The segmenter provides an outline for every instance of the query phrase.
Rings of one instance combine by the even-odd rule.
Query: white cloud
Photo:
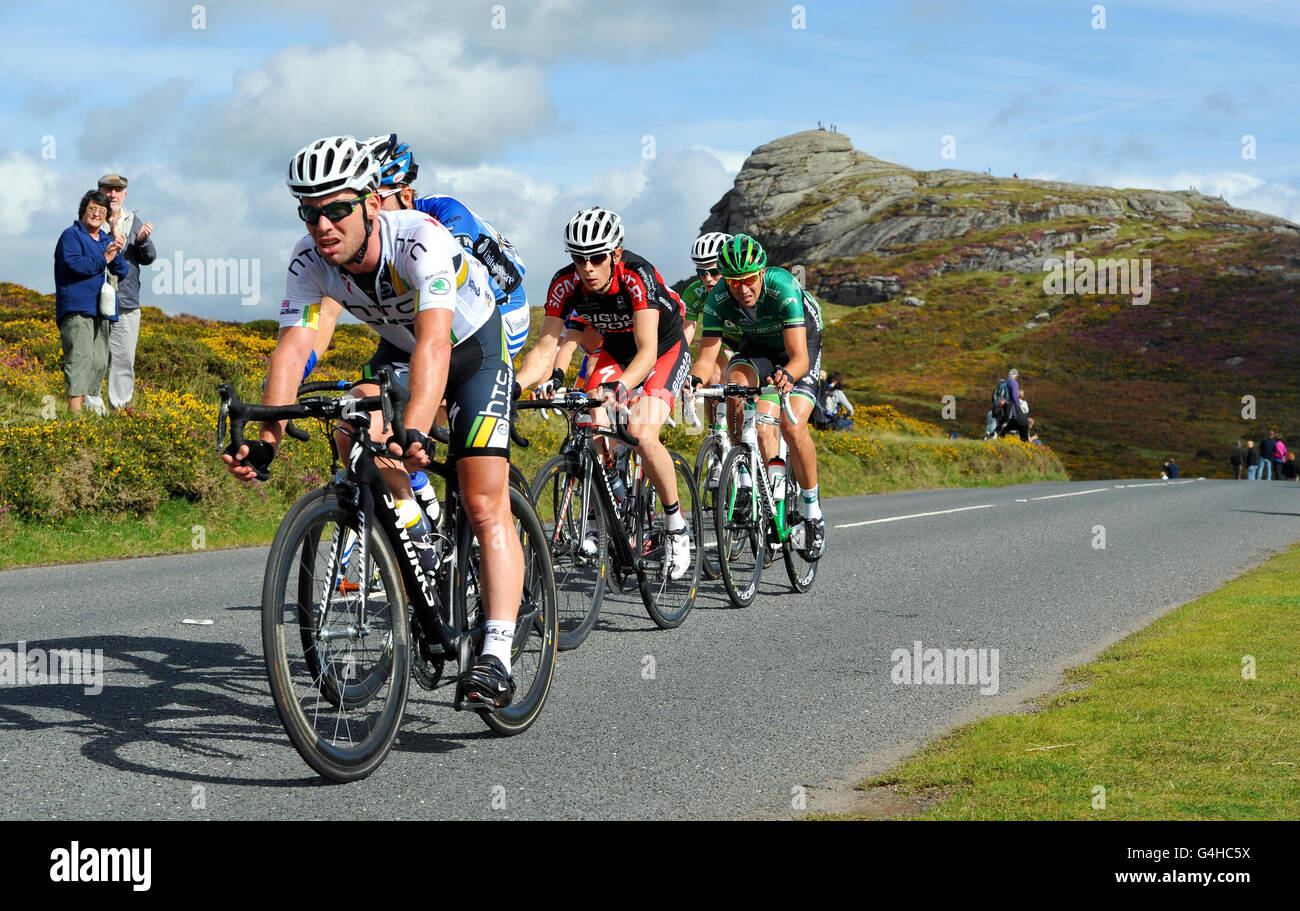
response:
[[[58,176],[54,169],[40,159],[14,151],[0,157],[0,186],[6,187],[6,203],[4,215],[0,219],[0,236],[20,236],[27,233],[33,214],[50,208]],[[69,224],[75,217],[77,201],[81,198],[79,193],[70,208]]]
[[[244,174],[271,166],[279,173],[295,151],[320,136],[348,134],[364,137],[397,130],[425,159],[455,164],[476,162],[491,156],[511,141],[534,134],[554,116],[541,71],[528,65],[501,65],[462,54],[460,41],[444,37],[435,55],[420,45],[369,50],[355,43],[319,48],[296,46],[277,52],[256,69],[238,74],[232,94],[199,114],[181,144],[190,172],[224,175]]]

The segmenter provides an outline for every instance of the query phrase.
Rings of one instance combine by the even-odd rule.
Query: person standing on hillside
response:
[[[1281,479],[1281,471],[1287,459],[1288,453],[1287,447],[1283,440],[1279,438],[1275,443],[1273,460],[1274,462],[1273,471],[1274,479]]]
[[[109,200],[101,191],[93,190],[84,193],[79,206],[78,219],[62,233],[55,248],[56,318],[63,351],[63,372],[70,411],[81,412],[84,401],[93,393],[98,394],[107,363],[110,326],[117,316],[102,316],[100,300],[105,286],[105,270],[120,280],[127,274],[127,265],[121,254],[123,242],[115,239],[103,227],[109,211]]]
[[[1246,451],[1241,440],[1238,440],[1230,456],[1230,464],[1233,470],[1233,478],[1239,480],[1243,478],[1245,462]]]
[[[1248,440],[1246,444],[1245,464],[1246,466],[1246,479],[1251,480],[1257,479],[1260,456],[1259,451],[1256,447],[1254,440]]]
[[[118,319],[109,332],[109,360],[107,370],[108,406],[116,411],[127,407],[132,400],[134,387],[134,362],[140,327],[140,267],[153,263],[157,252],[151,237],[153,225],[122,206],[127,195],[127,179],[117,174],[107,174],[99,179],[98,188],[109,200],[110,212],[105,226],[122,245],[122,254],[129,272],[117,284]]]
[[[1259,462],[1257,478],[1261,480],[1271,480],[1271,473],[1274,451],[1276,443],[1276,430],[1270,430],[1268,435],[1260,441],[1258,446],[1259,454]]]

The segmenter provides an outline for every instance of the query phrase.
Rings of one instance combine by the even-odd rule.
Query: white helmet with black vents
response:
[[[351,136],[337,136],[320,139],[306,146],[292,157],[286,182],[292,194],[298,197],[319,196],[346,189],[362,193],[376,189],[380,180],[378,163],[371,149]]]
[[[568,253],[586,256],[612,251],[623,244],[624,232],[619,215],[599,207],[592,207],[581,211],[571,218],[565,229],[565,248]]]
[[[691,257],[694,263],[698,267],[708,266],[716,262],[721,248],[732,236],[719,232],[711,232],[700,235],[692,246]]]

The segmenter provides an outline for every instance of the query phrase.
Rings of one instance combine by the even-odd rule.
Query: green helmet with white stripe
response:
[[[719,269],[724,277],[738,277],[758,272],[766,266],[767,262],[766,252],[758,241],[746,234],[737,234],[725,243],[718,252],[718,263]]]

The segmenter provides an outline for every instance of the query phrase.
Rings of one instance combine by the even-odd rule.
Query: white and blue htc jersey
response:
[[[460,245],[485,267],[489,276],[489,285],[501,314],[509,354],[512,358],[522,349],[530,329],[529,307],[523,284],[525,267],[515,247],[489,223],[454,197],[443,195],[430,195],[414,199],[415,209],[434,216],[447,229]]]

